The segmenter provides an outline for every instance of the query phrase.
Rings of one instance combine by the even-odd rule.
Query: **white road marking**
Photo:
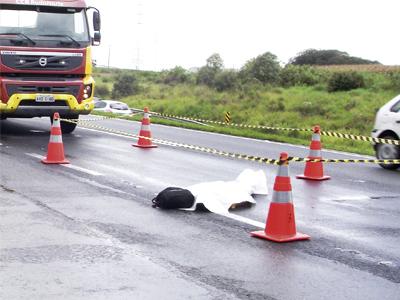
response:
[[[234,214],[230,213],[226,213],[220,212],[222,213],[213,212],[215,213],[222,216],[232,219],[236,221],[250,225],[264,229],[266,226],[266,224],[261,222],[257,221],[244,217]]]
[[[105,189],[122,194],[131,195],[133,195],[132,194],[125,192],[121,190],[116,189],[112,187],[107,186],[96,182],[92,180],[78,176],[72,174],[68,174],[68,176],[69,176],[76,179],[81,182],[89,184],[93,186]]]
[[[41,160],[45,158],[44,156],[38,154],[32,153],[25,153],[26,155],[36,158],[41,159]]]
[[[110,171],[115,174],[115,173],[122,174],[133,180],[144,182],[151,185],[161,187],[175,186],[176,184],[169,182],[162,181],[158,179],[156,179],[139,174],[129,170],[117,168],[111,165],[99,164],[96,165],[100,168],[106,169]]]
[[[360,196],[343,196],[332,199],[332,198],[329,200],[334,201],[366,201],[370,201],[371,199],[371,197],[362,195]]]
[[[63,164],[62,166],[72,169],[89,174],[95,176],[103,176],[103,174],[96,171],[91,170],[77,166],[69,164]]]
[[[43,133],[46,131],[38,130],[29,130],[30,132],[35,133]]]
[[[109,132],[104,131],[90,128],[83,127],[79,127],[79,129],[91,131],[99,133],[102,133],[114,136],[116,136],[130,139],[130,140],[134,139],[138,139],[137,138],[115,133]]]
[[[91,170],[81,167],[70,164],[61,164],[61,166],[72,169],[95,176],[103,176],[105,175],[96,171]],[[25,153],[26,155],[40,159],[44,159],[45,157],[41,155],[33,153]]]

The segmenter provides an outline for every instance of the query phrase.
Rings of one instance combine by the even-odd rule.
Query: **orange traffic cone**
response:
[[[133,146],[141,148],[155,148],[158,146],[152,144],[151,136],[150,125],[149,111],[147,107],[144,108],[144,113],[142,121],[141,129],[139,135],[140,136],[137,143],[132,145]]]
[[[306,162],[305,170],[303,175],[295,176],[299,179],[303,179],[319,181],[326,180],[330,179],[330,176],[324,176],[323,166],[323,162]],[[322,148],[320,136],[320,128],[318,125],[313,127],[313,131],[312,140],[310,146],[310,150],[308,158],[311,159],[322,159],[321,148]]]
[[[272,198],[272,202],[270,204],[265,230],[263,231],[250,232],[252,236],[278,242],[285,242],[310,239],[310,236],[300,233],[296,231],[295,218],[292,196],[292,189],[289,175],[288,154],[286,153],[281,153],[280,158],[280,163],[277,176],[276,176]]]
[[[60,123],[60,115],[56,112],[53,117],[53,123],[51,129],[50,140],[48,146],[48,150],[47,157],[41,161],[46,164],[69,164],[69,161],[65,159],[64,152],[64,148],[62,140],[62,135]]]

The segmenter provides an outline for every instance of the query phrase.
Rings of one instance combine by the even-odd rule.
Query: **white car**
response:
[[[398,95],[383,106],[379,110],[376,115],[375,123],[374,128],[372,131],[372,137],[399,140],[400,136],[400,95]],[[385,144],[377,143],[374,147],[376,154],[377,159],[400,159],[400,146],[393,145],[389,144]],[[381,166],[386,169],[396,169],[400,167],[400,164],[381,165]]]
[[[119,114],[128,115],[132,114],[132,112],[128,105],[124,103],[119,101],[109,100],[97,100],[94,105],[95,105],[94,111],[99,111],[112,113]]]

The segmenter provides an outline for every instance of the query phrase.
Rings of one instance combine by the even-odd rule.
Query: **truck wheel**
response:
[[[376,146],[376,157],[379,159],[400,159],[400,147],[395,145],[387,144],[381,144],[381,143]],[[394,170],[400,167],[400,164],[380,164],[381,167],[385,169]],[[398,139],[397,137],[389,136],[384,136],[383,139]]]
[[[67,134],[72,133],[75,129],[77,125],[76,123],[72,123],[64,121],[59,122],[61,123],[61,130],[63,134]]]
[[[72,133],[75,129],[77,125],[77,123],[73,123],[61,120],[60,122],[61,128],[62,133],[64,134],[68,134]],[[50,117],[51,121],[51,123],[53,123],[53,119],[54,118]],[[77,119],[80,117],[78,116],[77,116],[72,119]]]

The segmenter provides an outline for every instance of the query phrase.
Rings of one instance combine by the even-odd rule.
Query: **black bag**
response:
[[[193,194],[189,190],[176,187],[169,187],[161,191],[153,200],[152,198],[153,207],[159,207],[163,209],[189,208],[193,206],[195,200]]]

